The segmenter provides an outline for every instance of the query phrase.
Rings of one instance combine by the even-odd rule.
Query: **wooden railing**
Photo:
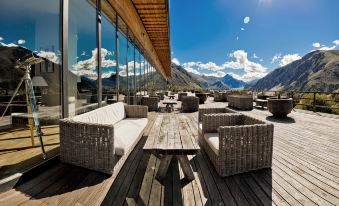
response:
[[[291,98],[293,98],[294,103],[294,107],[299,107],[300,105],[301,109],[310,110],[316,112],[322,112],[339,114],[339,93],[333,92],[319,92],[299,91],[253,91],[254,96],[255,94],[259,95],[263,93],[268,94],[272,94],[277,97],[280,93],[281,96],[285,96]],[[328,102],[332,102],[332,104],[328,104]]]

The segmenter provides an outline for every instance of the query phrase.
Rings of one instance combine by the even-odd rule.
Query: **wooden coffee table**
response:
[[[168,95],[169,99],[174,99],[175,95]]]
[[[178,103],[177,102],[172,100],[173,101],[163,101],[162,103],[166,105],[166,111],[170,113],[170,112],[174,111],[174,105]]]
[[[187,155],[193,155],[199,152],[200,148],[193,135],[185,119],[183,119],[188,117],[178,115],[170,114],[165,115],[159,115],[155,120],[153,127],[143,148],[144,151],[151,153],[161,158],[161,162],[155,178],[161,181],[164,179],[167,173],[170,164],[174,157],[178,160],[186,179],[190,181],[194,180],[194,174],[189,161]]]

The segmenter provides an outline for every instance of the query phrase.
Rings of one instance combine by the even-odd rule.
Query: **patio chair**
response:
[[[148,107],[148,111],[158,111],[159,107],[159,97],[155,96],[151,96],[153,97],[142,97],[141,102],[141,104]]]
[[[199,110],[199,98],[194,96],[184,96],[181,101],[182,101],[181,111],[184,112],[195,112]]]
[[[218,174],[223,177],[259,169],[264,168],[270,168],[272,164],[273,138],[273,125],[239,113],[229,114],[224,114],[205,114],[202,118],[202,128],[199,132],[199,141],[212,162]]]

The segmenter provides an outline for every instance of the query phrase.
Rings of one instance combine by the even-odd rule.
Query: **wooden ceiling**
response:
[[[171,59],[170,42],[169,19],[169,0],[132,0],[133,3],[146,30],[161,63],[165,71],[165,76],[170,77],[171,75]]]

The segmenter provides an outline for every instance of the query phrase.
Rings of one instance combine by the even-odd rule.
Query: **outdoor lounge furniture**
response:
[[[181,92],[179,93],[178,94],[178,101],[182,101],[182,97],[189,95],[185,92]]]
[[[268,98],[268,102],[267,106],[270,113],[272,113],[274,117],[285,117],[292,111],[293,107],[293,99],[291,98]]]
[[[229,97],[228,95],[229,106],[240,110],[252,110],[253,108],[253,98],[252,96],[234,95],[230,95]]]
[[[186,96],[182,97],[182,102],[181,111],[184,112],[193,112],[198,111],[199,107],[199,98],[194,96]]]
[[[159,96],[160,100],[164,100],[165,96],[166,95],[162,92],[157,92],[156,95]]]
[[[261,107],[263,109],[268,106],[267,105],[268,100],[264,99],[257,99],[255,100],[256,106],[257,107]]]
[[[60,161],[109,174],[112,174],[116,165],[122,163],[128,156],[135,146],[139,141],[148,122],[147,115],[147,107],[143,106],[124,105],[124,104],[120,102],[99,108],[89,112],[70,118],[60,120]]]
[[[159,97],[155,96],[151,96],[153,97],[142,97],[141,102],[141,104],[148,107],[148,111],[158,111],[159,107]]]
[[[235,114],[204,114],[202,122],[202,128],[199,128],[199,141],[212,162],[217,172],[221,176],[227,176],[259,169],[271,167],[272,163],[273,131],[273,125],[242,114],[237,113]]]
[[[166,105],[166,111],[170,113],[170,112],[174,111],[174,105],[178,103],[177,102],[172,100],[166,100],[162,102],[162,103]]]
[[[158,115],[148,137],[143,149],[146,152],[151,153],[162,158],[159,167],[157,171],[156,178],[161,181],[165,179],[170,164],[173,159],[178,159],[182,170],[187,180],[192,181],[195,177],[189,161],[187,155],[193,155],[197,154],[200,148],[189,127],[185,125],[186,120],[181,118],[183,117],[174,118],[174,115]]]
[[[216,92],[218,91],[214,92],[213,97],[214,95],[214,101],[217,102],[227,102],[227,97],[229,93],[223,92]]]
[[[201,128],[201,125],[202,119],[205,114],[211,114],[228,113],[235,113],[237,112],[229,108],[225,107],[221,108],[199,108],[198,117],[198,123]]]
[[[195,96],[199,98],[199,104],[204,104],[207,99],[209,93],[195,93]]]

